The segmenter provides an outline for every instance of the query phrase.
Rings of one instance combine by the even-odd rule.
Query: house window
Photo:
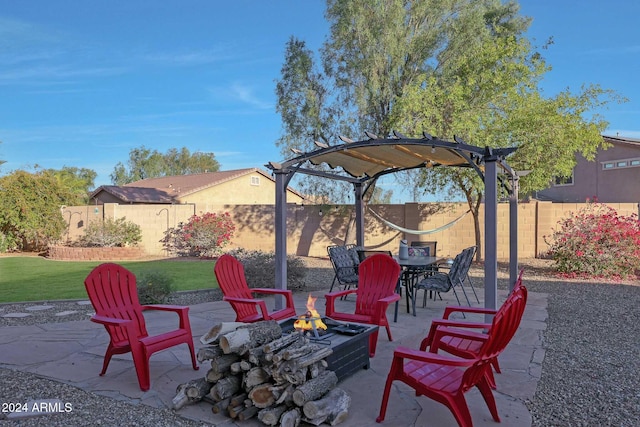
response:
[[[554,178],[554,186],[562,186],[573,185],[574,183],[573,172],[570,176],[566,177],[564,177],[558,176]]]
[[[630,159],[626,159],[614,161],[603,162],[602,165],[603,170],[608,170],[624,168],[635,167],[640,167],[640,158],[632,158]]]
[[[250,184],[253,186],[259,186],[260,184],[260,177],[256,176],[251,176],[250,179]]]

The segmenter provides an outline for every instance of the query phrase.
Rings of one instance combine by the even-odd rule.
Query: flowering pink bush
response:
[[[166,249],[171,253],[181,256],[187,256],[210,257],[217,255],[222,252],[222,248],[228,244],[233,236],[235,229],[233,222],[229,214],[226,212],[220,215],[213,213],[206,213],[201,216],[195,215],[191,217],[187,223],[181,223],[175,228],[171,228],[165,232],[165,236],[161,241]]]
[[[635,275],[640,268],[640,225],[637,214],[626,216],[620,215],[612,208],[596,202],[588,205],[576,213],[571,213],[569,217],[559,222],[559,228],[555,230],[549,240],[544,236],[545,241],[550,245],[550,254],[560,272],[574,276],[588,275],[594,277],[620,277],[624,278]]]

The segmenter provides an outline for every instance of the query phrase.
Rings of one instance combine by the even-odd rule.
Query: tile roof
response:
[[[270,180],[275,182],[269,173],[256,168],[247,168],[227,171],[171,176],[144,179],[120,186],[102,186],[93,191],[90,197],[94,197],[102,190],[127,203],[178,203],[178,198],[186,196],[233,179],[253,173],[257,173]],[[302,197],[304,197],[289,187],[288,190]]]
[[[176,202],[175,197],[160,189],[129,186],[128,187],[118,186],[101,186],[91,194],[92,199],[99,191],[104,191],[110,194],[126,203],[153,203],[168,204]]]
[[[123,188],[133,187],[155,189],[160,190],[173,197],[185,196],[239,177],[251,173],[259,173],[272,181],[271,175],[256,168],[245,168],[245,169],[184,175],[169,176],[156,178],[150,178],[126,184]]]

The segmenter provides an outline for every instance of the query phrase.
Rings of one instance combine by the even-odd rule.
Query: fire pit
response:
[[[298,333],[306,333],[310,340],[316,343],[328,345],[334,352],[326,358],[329,369],[335,372],[339,382],[361,369],[368,369],[370,365],[369,356],[369,335],[379,327],[370,325],[337,322],[331,318],[318,318],[326,328],[312,327],[305,331],[301,331],[294,326],[301,319],[293,318],[280,322],[283,334]],[[313,317],[308,320],[312,322]]]

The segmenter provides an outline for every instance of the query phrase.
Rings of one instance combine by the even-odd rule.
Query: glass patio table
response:
[[[397,292],[400,293],[403,283],[405,287],[407,308],[407,312],[410,313],[410,300],[412,301],[414,296],[414,292],[413,288],[415,284],[414,282],[416,278],[412,272],[419,272],[427,270],[431,267],[436,266],[440,263],[445,261],[446,258],[431,256],[410,256],[406,258],[401,258],[398,256],[393,256],[394,260],[396,260],[403,270],[398,281]],[[395,303],[394,322],[397,322],[399,301]]]

